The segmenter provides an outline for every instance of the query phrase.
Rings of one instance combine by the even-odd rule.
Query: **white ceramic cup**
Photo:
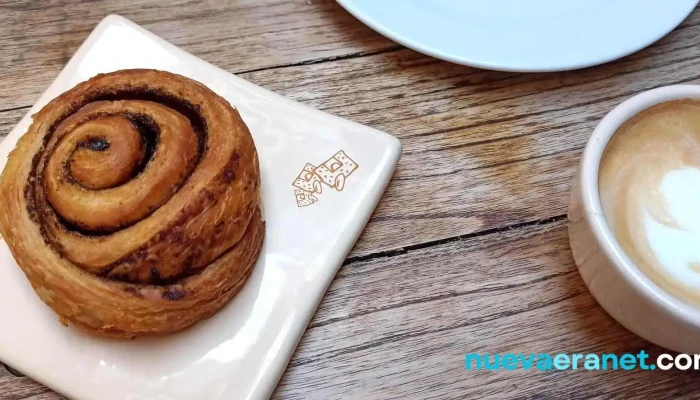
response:
[[[700,99],[700,86],[690,85],[678,85],[659,88],[637,95],[616,107],[598,124],[584,149],[572,189],[568,215],[568,226],[570,242],[574,258],[585,283],[596,300],[610,315],[629,330],[649,341],[672,350],[685,353],[700,353],[700,309],[683,302],[664,291],[648,278],[625,253],[619,245],[605,219],[600,200],[598,185],[599,165],[604,150],[615,131],[626,121],[646,108],[663,102],[680,99]]]

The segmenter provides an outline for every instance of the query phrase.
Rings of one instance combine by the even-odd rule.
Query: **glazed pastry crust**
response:
[[[150,334],[166,334],[179,331],[217,312],[234,297],[252,271],[262,246],[266,227],[258,206],[260,179],[258,157],[252,137],[237,111],[225,100],[197,82],[178,75],[154,70],[126,70],[94,77],[59,96],[34,115],[32,125],[14,149],[0,178],[0,233],[39,297],[67,323],[98,334],[128,338]]]

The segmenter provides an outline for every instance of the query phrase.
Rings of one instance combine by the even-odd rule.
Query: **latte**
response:
[[[700,100],[679,100],[663,103],[646,109],[623,124],[615,133],[604,151],[599,170],[599,191],[605,218],[620,246],[645,275],[665,291],[682,300],[700,307]]]

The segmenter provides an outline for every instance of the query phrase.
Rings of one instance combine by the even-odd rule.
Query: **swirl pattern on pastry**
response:
[[[132,337],[144,334],[164,334],[178,331],[214,314],[236,294],[252,270],[262,245],[265,227],[258,207],[260,179],[257,153],[253,139],[237,111],[228,102],[199,83],[175,74],[152,70],[125,70],[97,76],[60,95],[33,116],[33,123],[12,152],[0,179],[0,200],[6,210],[0,214],[0,232],[40,298],[67,322],[94,332],[121,337]]]

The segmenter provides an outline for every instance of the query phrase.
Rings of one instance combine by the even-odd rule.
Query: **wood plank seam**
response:
[[[16,107],[10,108],[0,110],[0,113],[4,112],[19,111],[17,110],[27,109],[31,108],[31,106],[20,106]]]
[[[260,72],[270,70],[326,63],[384,54],[391,53],[407,49],[399,44],[385,49],[352,53],[344,55],[327,57],[302,61],[300,62],[272,65],[268,67],[263,67],[231,72],[237,75]],[[480,125],[469,125],[442,130],[413,135],[406,136],[406,138],[421,136],[429,136],[447,133],[458,130],[465,129],[474,128],[493,123],[508,122],[512,120],[500,120],[486,121]],[[0,109],[0,113],[18,110],[31,107],[31,105],[4,109]],[[680,26],[676,31],[679,31],[700,25],[699,23]],[[672,49],[667,52],[675,52],[689,48],[695,45],[690,45]],[[523,96],[500,98],[497,102],[517,99]],[[579,86],[578,82],[570,85],[563,85],[556,88],[558,89]],[[511,75],[507,75],[490,81],[493,82],[509,79]],[[470,104],[470,107],[488,105],[492,102]],[[683,58],[685,59],[674,60],[673,63],[683,62],[696,57]],[[477,74],[484,71],[476,69],[465,76]],[[636,53],[628,58],[631,60],[637,57],[646,56]],[[445,89],[441,89],[434,92],[422,93],[421,96],[437,93]],[[549,79],[548,75],[532,81],[544,80]],[[624,71],[621,75],[637,71]],[[668,65],[664,64],[654,68],[661,68]],[[611,77],[604,77],[599,80],[609,79]],[[613,98],[606,98],[599,101],[609,100]],[[597,82],[598,80],[589,81],[589,83]],[[559,110],[549,110],[545,112],[557,111]],[[626,93],[619,96],[630,95]],[[678,83],[683,83],[686,81],[682,81]],[[90,32],[88,29],[85,33]],[[581,104],[585,106],[589,104]]]
[[[395,52],[404,49],[404,47],[398,45],[386,49],[371,51],[357,52],[344,55],[327,57],[307,60],[301,62],[273,65],[268,67],[264,67],[238,71],[232,73],[236,75],[239,75],[277,69],[319,64],[329,62],[336,62],[346,60]],[[4,109],[0,109],[0,113],[20,110],[26,108],[31,108],[31,104],[26,106],[20,106]]]
[[[524,222],[500,227],[477,231],[457,236],[422,243],[391,250],[383,251],[360,256],[351,257],[347,258],[343,265],[344,266],[356,263],[363,262],[378,258],[386,258],[406,254],[412,251],[472,238],[499,233],[525,227],[552,224],[566,219],[568,215],[564,214],[547,218]]]
[[[369,56],[372,56],[396,52],[405,49],[403,46],[397,45],[385,49],[366,51],[351,53],[343,55],[333,56],[322,58],[306,60],[300,62],[274,65],[267,67],[263,67],[235,72],[231,72],[237,75],[242,74],[252,73],[292,67],[312,65],[330,62],[335,62]]]
[[[358,58],[367,55],[372,52],[367,52],[363,55],[358,55],[355,57],[346,57],[349,58]],[[392,50],[382,51],[378,51],[374,53],[376,53],[397,51],[400,47]],[[382,256],[382,252],[378,253],[373,253],[366,256]],[[697,78],[696,77],[691,77],[680,82],[691,81]],[[304,65],[306,62],[302,62],[302,63],[290,64],[287,66]],[[403,180],[408,179],[411,177],[404,178],[398,177],[397,180]],[[511,160],[506,163],[511,163],[516,162],[521,160]],[[472,232],[477,236],[483,231]],[[500,121],[485,121],[488,123],[496,123]],[[354,261],[356,259],[349,259],[346,263]],[[449,172],[450,173],[457,173],[461,171],[461,170]],[[602,101],[606,100],[605,98],[603,99],[596,99],[596,101]],[[388,250],[387,253],[392,254],[392,250]],[[431,132],[430,135],[435,134],[439,132]],[[460,127],[459,129],[464,129],[469,127]],[[399,253],[396,254],[401,254],[401,249],[398,249]],[[20,109],[23,107],[18,107],[14,109]],[[619,96],[613,96],[614,98],[618,98]],[[488,167],[492,167],[495,165],[491,165]],[[620,95],[624,96],[628,94],[626,94]],[[428,244],[431,242],[425,242]],[[360,54],[359,52],[355,54]],[[274,68],[273,66],[269,68]],[[550,112],[551,110],[546,111]]]

